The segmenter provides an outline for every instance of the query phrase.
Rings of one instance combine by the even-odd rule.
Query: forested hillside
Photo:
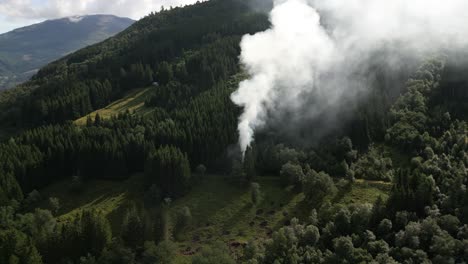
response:
[[[248,2],[237,0],[213,0],[189,6],[152,13],[117,36],[69,55],[43,68],[28,82],[0,95],[0,168],[0,263],[431,263],[462,263],[468,261],[468,194],[466,187],[468,174],[467,81],[463,59],[440,55],[402,68],[397,77],[385,75],[385,69],[369,69],[369,74],[379,76],[366,98],[343,106],[347,118],[342,120],[341,126],[313,144],[305,145],[273,131],[260,132],[243,158],[237,147],[237,121],[241,110],[230,101],[230,95],[247,76],[239,65],[239,43],[243,35],[265,30],[270,25],[266,14],[252,9]],[[112,105],[118,98],[139,104],[138,111]],[[127,190],[106,200],[106,183]],[[308,134],[307,129],[319,129],[320,123],[304,124],[301,134]],[[104,110],[115,111],[114,115],[100,115]],[[129,202],[112,211],[122,199]]]
[[[27,89],[28,96],[17,97],[18,91],[12,93],[11,97],[1,98],[7,102],[2,104],[2,121],[25,126],[61,122],[79,117],[91,111],[102,107],[128,90],[149,85],[155,80],[165,85],[174,74],[180,84],[189,83],[196,87],[192,90],[204,91],[220,79],[230,75],[238,67],[236,57],[239,51],[238,43],[242,34],[255,32],[268,26],[266,15],[255,15],[247,12],[247,5],[227,1],[220,4],[210,2],[188,8],[177,8],[146,17],[118,36],[101,43],[79,51],[41,69],[31,82],[26,83],[23,89]],[[28,89],[38,87],[41,89]]]

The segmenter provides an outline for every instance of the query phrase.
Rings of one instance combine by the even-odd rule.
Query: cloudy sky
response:
[[[0,0],[0,34],[19,27],[28,25],[50,19],[76,15],[95,14],[113,14],[118,16],[129,17],[136,20],[153,11],[159,11],[162,6],[168,7],[194,3],[197,0]]]

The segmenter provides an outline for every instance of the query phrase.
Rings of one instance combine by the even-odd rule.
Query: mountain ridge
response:
[[[0,90],[12,87],[26,80],[39,70],[38,69],[51,62],[75,51],[85,47],[102,41],[120,32],[135,22],[128,18],[119,17],[112,15],[97,14],[95,15],[74,16],[48,20],[43,22],[24,27],[18,28],[0,35]]]

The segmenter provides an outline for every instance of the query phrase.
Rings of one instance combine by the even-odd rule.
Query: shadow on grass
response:
[[[141,104],[142,103],[144,103],[151,90],[150,88],[144,88],[146,89],[136,91],[119,100],[118,100],[106,107],[106,109],[111,109],[115,110],[119,112],[125,111],[125,110],[134,108]]]
[[[263,237],[275,226],[283,220],[283,211],[290,211],[294,206],[297,201],[297,194],[285,190],[281,186],[276,178],[260,177],[256,180],[260,185],[262,196],[260,202],[257,206],[253,206],[250,199],[250,188],[243,186],[238,182],[233,182],[217,177],[211,179],[205,178],[203,186],[196,186],[187,197],[181,198],[172,209],[173,210],[182,206],[187,206],[192,210],[192,214],[194,218],[194,229],[188,232],[194,236],[202,236],[204,241],[208,240],[219,239],[225,240],[234,239],[247,239]],[[258,209],[260,209],[260,213],[256,214]]]
[[[223,232],[229,230],[232,232],[233,227],[237,225],[241,220],[247,221],[247,219],[243,219],[244,217],[242,216],[248,215],[255,207],[251,204],[253,203],[246,203],[244,206],[233,215],[225,222],[224,222],[222,226],[222,230]],[[249,223],[245,223],[246,226]]]

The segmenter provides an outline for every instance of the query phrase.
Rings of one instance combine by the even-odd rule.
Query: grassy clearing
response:
[[[358,204],[369,203],[373,204],[380,196],[384,200],[388,200],[388,195],[391,189],[392,184],[388,182],[378,181],[370,181],[359,179],[357,179],[351,189],[347,190],[344,194],[338,195],[334,198],[334,202],[335,202],[347,205],[352,204]]]
[[[304,220],[309,216],[312,206],[306,202],[303,194],[295,192],[290,188],[285,188],[280,185],[278,178],[272,177],[259,177],[255,180],[260,184],[261,192],[261,198],[256,206],[252,204],[249,188],[229,181],[221,176],[211,175],[198,184],[185,196],[172,202],[169,209],[169,214],[173,224],[177,211],[186,206],[191,210],[192,220],[190,227],[174,239],[177,243],[180,252],[177,263],[190,263],[190,258],[204,246],[218,240],[224,241],[231,248],[231,253],[235,256],[239,254],[242,245],[253,239],[262,240],[270,237],[273,231],[281,227],[294,217]],[[109,219],[116,236],[121,226],[125,209],[132,203],[141,204],[143,197],[143,175],[135,175],[124,181],[115,181],[93,180],[86,183],[84,192],[80,194],[71,194],[68,189],[69,181],[60,182],[40,191],[44,197],[59,197],[62,206],[58,215],[58,221],[70,221],[82,209],[96,209],[102,211]],[[391,187],[390,183],[357,180],[353,187],[329,199],[334,203],[344,204],[361,203],[372,203],[381,195],[385,200]],[[45,200],[42,208],[48,208]]]
[[[126,208],[133,202],[137,202],[142,200],[143,190],[143,175],[135,175],[124,181],[92,180],[85,183],[83,192],[75,194],[69,191],[70,180],[66,180],[53,184],[46,188],[40,191],[43,197],[46,198],[40,207],[45,208],[49,207],[47,200],[50,196],[59,198],[61,207],[57,215],[58,222],[71,221],[81,210],[90,209],[98,210],[110,219],[114,235],[120,229]]]
[[[137,113],[143,115],[150,113],[151,109],[145,107],[144,105],[145,101],[151,92],[152,87],[148,87],[150,88],[136,89],[132,91],[123,98],[112,103],[104,108],[95,111],[87,115],[76,120],[74,124],[81,125],[85,125],[88,116],[92,117],[93,121],[97,113],[104,119],[109,118],[123,112],[127,111],[127,110],[133,113]]]
[[[273,177],[259,177],[257,181],[261,187],[262,197],[259,204],[255,206],[251,202],[248,188],[238,186],[218,177],[211,177],[204,180],[202,184],[196,187],[186,196],[174,202],[171,208],[172,217],[175,217],[176,211],[185,206],[189,207],[192,213],[192,225],[179,239],[179,247],[182,255],[191,255],[198,251],[203,245],[209,244],[217,240],[222,240],[230,246],[233,255],[238,254],[242,245],[253,239],[262,240],[270,237],[273,231],[278,229],[295,217],[305,221],[312,210],[312,206],[306,202],[303,194],[294,192],[291,188],[285,188],[281,186],[278,179]],[[386,200],[391,187],[390,183],[357,180],[353,187],[333,197],[328,197],[335,203],[345,204],[374,203],[380,195]]]
[[[289,188],[285,188],[280,185],[278,179],[273,177],[259,177],[256,181],[260,184],[261,192],[261,197],[257,205],[252,204],[249,188],[215,176],[205,178],[203,183],[195,187],[189,194],[173,203],[170,210],[171,218],[175,217],[177,211],[186,206],[190,208],[193,217],[191,226],[183,235],[177,238],[180,254],[177,263],[189,263],[189,258],[204,246],[216,241],[220,240],[228,244],[231,250],[231,254],[235,256],[239,255],[242,245],[253,239],[264,239],[269,238],[273,231],[293,217],[293,213],[303,200],[305,196],[292,192]]]
[[[257,206],[252,204],[249,189],[215,177],[206,178],[203,183],[194,188],[188,195],[174,202],[171,211],[173,217],[180,208],[187,206],[191,210],[193,219],[191,228],[178,240],[181,240],[180,247],[188,255],[192,254],[199,248],[216,240],[221,240],[229,244],[233,250],[249,240],[254,238],[259,239],[268,237],[277,225],[281,225],[291,217],[291,212],[303,199],[303,195],[293,193],[289,190],[281,187],[277,179],[268,177],[262,177],[257,180],[261,187],[262,196]]]

